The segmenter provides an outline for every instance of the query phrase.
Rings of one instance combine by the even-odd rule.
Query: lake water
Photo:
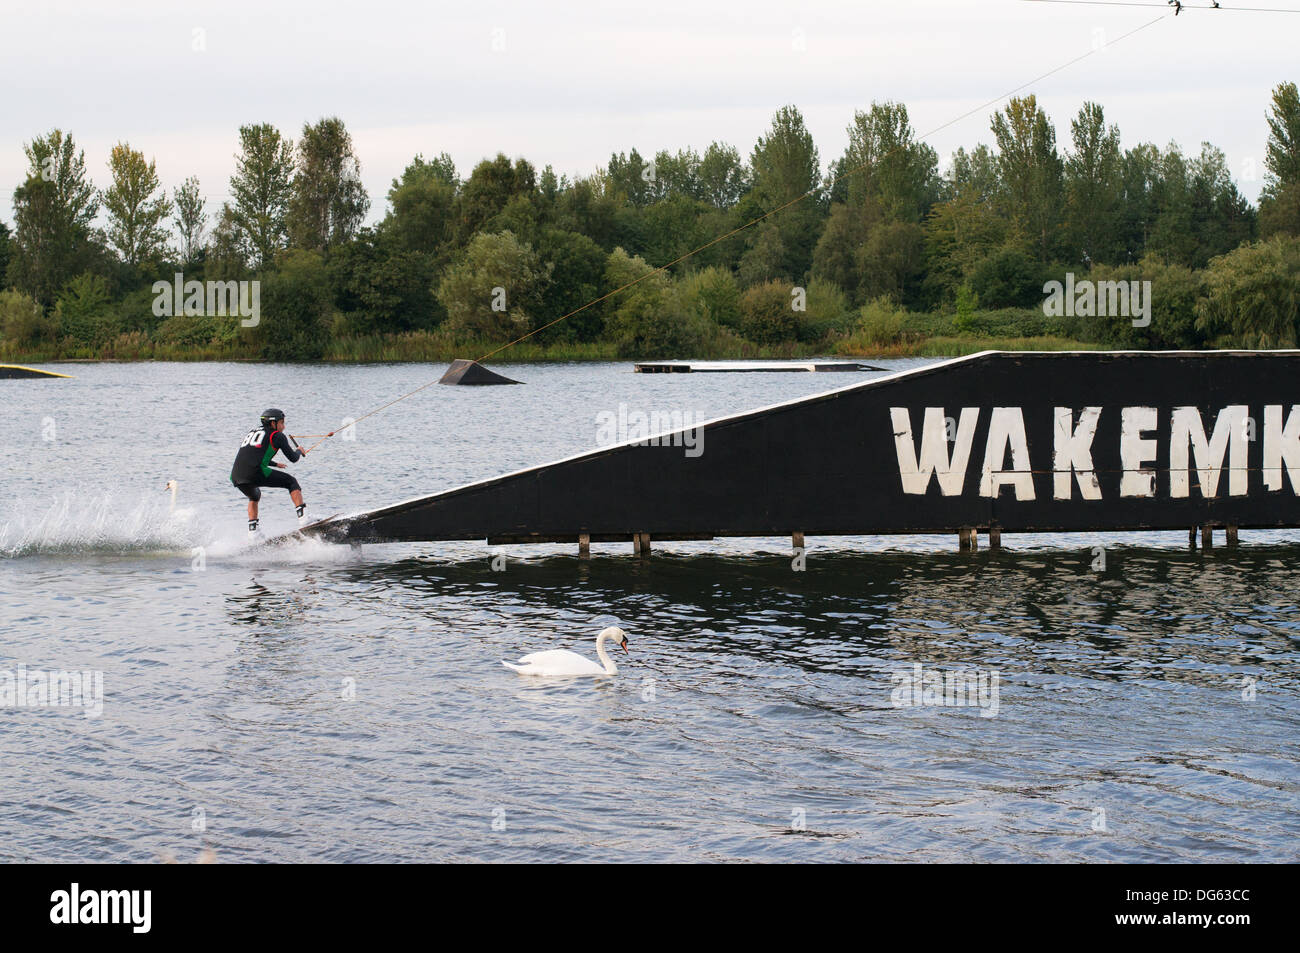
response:
[[[1244,533],[1240,549],[1188,552],[1185,534],[1005,538],[1001,553],[958,554],[954,537],[809,540],[806,571],[793,572],[788,538],[657,544],[648,562],[633,558],[630,544],[594,546],[591,561],[578,561],[575,546],[489,548],[480,543],[337,547],[318,542],[248,551],[243,500],[227,483],[235,448],[265,405],[285,408],[291,433],[320,433],[442,374],[441,365],[310,367],[240,364],[65,365],[75,380],[0,381],[5,474],[0,526],[0,672],[102,672],[102,713],[70,707],[0,706],[0,861],[189,861],[210,847],[219,861],[664,860],[1297,861],[1300,841],[1300,532]],[[388,503],[594,448],[600,411],[689,410],[704,419],[842,386],[861,377],[809,374],[633,375],[629,364],[495,367],[527,387],[431,388],[358,425],[355,441],[332,440],[294,468],[315,516]],[[632,638],[618,678],[536,683],[509,673],[499,661],[551,646],[593,654],[595,632],[617,622]],[[919,663],[927,673],[972,672],[985,679],[984,706],[896,705],[899,678]],[[272,533],[294,525],[287,493],[266,493],[262,523]],[[1097,544],[1107,546],[1105,571],[1092,568]]]

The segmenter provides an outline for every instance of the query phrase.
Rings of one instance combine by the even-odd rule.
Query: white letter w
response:
[[[930,407],[925,409],[919,462],[918,464],[908,408],[894,407],[890,409],[902,485],[905,493],[925,495],[932,475],[936,476],[942,495],[957,496],[962,492],[974,434],[979,416],[979,408],[962,408],[951,459],[948,455],[947,429],[943,408]]]

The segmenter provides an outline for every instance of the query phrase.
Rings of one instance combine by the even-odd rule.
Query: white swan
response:
[[[169,519],[174,519],[183,521],[187,521],[193,518],[195,511],[191,508],[182,508],[178,510],[176,507],[176,502],[179,483],[173,479],[168,481],[163,489],[170,490],[171,494],[169,509]]]
[[[619,670],[605,651],[604,644],[607,639],[616,639],[626,654],[628,643],[626,633],[619,627],[608,627],[599,633],[596,639],[596,651],[602,665],[569,650],[550,650],[532,653],[521,658],[517,664],[503,661],[503,665],[521,675],[544,676],[584,676],[617,675]]]

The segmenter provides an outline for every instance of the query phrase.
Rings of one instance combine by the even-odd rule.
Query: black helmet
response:
[[[279,421],[284,419],[285,415],[281,410],[275,408],[271,408],[262,412],[260,419],[264,423]]]

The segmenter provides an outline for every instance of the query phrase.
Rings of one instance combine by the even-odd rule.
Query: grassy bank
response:
[[[843,342],[832,351],[836,356],[869,358],[896,357],[956,357],[987,350],[1036,351],[1103,350],[1106,346],[1055,336],[987,337],[955,334],[923,338],[884,346],[855,346],[850,342]]]
[[[497,351],[492,360],[504,363],[610,361],[680,358],[723,360],[793,359],[831,355],[849,358],[926,357],[958,356],[985,350],[1050,350],[1095,349],[1103,346],[1094,332],[1086,343],[1079,332],[1096,331],[1097,327],[1065,325],[1032,308],[971,311],[967,314],[910,311],[880,300],[852,311],[844,310],[816,320],[800,314],[777,340],[761,338],[764,327],[697,322],[689,335],[679,334],[671,347],[660,337],[648,337],[634,344],[604,336],[583,342],[548,330],[502,349],[503,340],[454,333],[446,327],[397,333],[346,334],[337,324],[306,348],[283,348],[290,360],[298,352],[324,363],[448,362],[460,358],[479,358]],[[246,361],[272,358],[263,350],[265,329],[243,329],[202,319],[173,319],[150,333],[139,329],[121,333],[49,334],[36,340],[15,334],[0,336],[0,362],[31,364],[65,361]],[[672,327],[661,332],[673,340]]]
[[[989,336],[954,333],[910,338],[889,342],[875,342],[851,335],[837,340],[765,346],[740,341],[738,346],[707,346],[702,353],[671,355],[676,358],[724,360],[789,359],[830,355],[847,358],[927,357],[959,356],[985,350],[1095,350],[1104,346],[1057,336]],[[137,340],[115,341],[98,349],[52,345],[17,349],[0,346],[0,363],[37,364],[66,361],[86,362],[103,361],[250,361],[248,349],[228,346],[183,346],[141,338]],[[426,332],[396,335],[379,335],[333,340],[326,348],[321,363],[449,362],[459,358],[478,358],[500,345],[479,341],[454,342]],[[493,358],[506,363],[557,362],[605,362],[637,359],[620,355],[612,342],[570,342],[545,345],[527,341],[511,346]]]

